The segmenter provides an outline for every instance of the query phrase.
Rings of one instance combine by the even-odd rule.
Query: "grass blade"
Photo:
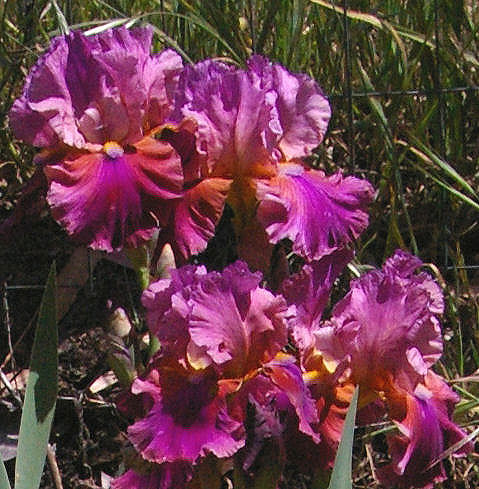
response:
[[[35,489],[39,487],[44,465],[48,441],[53,418],[57,394],[58,378],[57,379],[58,361],[57,352],[58,338],[56,312],[56,274],[54,263],[50,270],[40,309],[31,359],[30,371],[27,384],[25,398],[20,427],[15,476],[15,489]]]
[[[57,18],[59,28],[62,35],[66,35],[69,34],[70,30],[69,26],[63,13],[56,1],[57,0],[51,0],[51,2],[54,8]]]
[[[437,166],[443,170],[445,174],[473,196],[477,198],[477,194],[472,187],[449,163],[442,159],[425,145],[417,138],[415,136],[411,135],[414,144],[417,146],[418,150],[411,146],[409,149],[422,158],[424,161]]]
[[[355,421],[357,406],[359,387],[356,387],[350,406],[347,413],[338,450],[328,489],[352,489],[352,479],[351,475],[352,469],[352,451],[354,436]]]
[[[451,194],[456,197],[457,197],[467,204],[473,207],[477,210],[479,210],[479,204],[467,196],[441,180],[433,175],[429,172],[419,165],[411,162],[414,167],[415,168],[431,179],[439,186],[445,189]]]
[[[3,462],[0,457],[0,489],[11,489],[7,473],[5,466]]]
[[[394,36],[396,40],[396,33],[401,36],[422,44],[424,44],[431,49],[435,49],[435,45],[423,35],[401,27],[386,23],[381,19],[374,15],[361,12],[349,9],[346,9],[346,14],[348,18],[358,21],[366,23],[376,28],[390,30],[394,28],[396,32]],[[323,0],[310,0],[311,2],[333,11],[341,15],[344,15],[345,10],[341,7]]]

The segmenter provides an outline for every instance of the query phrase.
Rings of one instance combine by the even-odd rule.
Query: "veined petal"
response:
[[[205,348],[205,354],[209,356],[213,362],[227,370],[232,377],[240,377],[268,362],[286,343],[287,339],[284,319],[285,303],[281,297],[276,297],[270,292],[253,284],[258,279],[240,261],[226,268],[222,275],[211,273],[202,282],[201,287],[193,291],[191,297],[192,310],[189,330],[192,341],[199,347]]]
[[[205,155],[211,172],[214,176],[229,177],[235,174],[265,174],[268,170],[274,147],[278,139],[280,131],[275,103],[276,95],[245,71],[232,68],[224,64],[208,60],[191,67],[186,67],[180,79],[179,93],[173,118],[179,123],[185,117],[195,120],[197,124],[196,143],[198,152]]]
[[[152,128],[164,123],[170,115],[174,107],[174,98],[179,79],[180,74],[183,68],[181,57],[173,51],[168,49],[155,56],[148,58],[145,64],[143,76],[145,85],[148,91],[147,108],[146,119],[148,126]]]
[[[309,156],[314,148],[318,146],[322,141],[326,132],[331,114],[331,110],[327,99],[316,82],[306,75],[291,73],[279,64],[272,64],[262,57],[258,56],[253,56],[248,63],[250,70],[261,78],[263,84],[269,83],[277,95],[276,105],[282,130],[282,135],[278,145],[286,160],[290,160]]]
[[[22,96],[15,101],[10,112],[10,124],[16,137],[30,144],[42,147],[53,146],[60,140],[71,146],[83,146],[84,138],[76,127],[71,97],[65,80],[66,64],[68,57],[68,42],[66,38],[60,37],[53,40],[49,49],[39,60],[27,78]]]
[[[180,159],[174,150],[168,144],[150,140],[142,140],[136,146],[136,151],[113,159],[103,153],[74,155],[54,164],[48,164],[43,168],[51,187],[47,197],[55,219],[64,226],[72,237],[95,248],[110,251],[121,248],[126,244],[134,246],[149,238],[155,227],[167,224],[170,207],[169,201],[178,198],[181,194],[182,176]]]
[[[457,426],[451,419],[453,409],[459,398],[440,377],[430,371],[425,380],[425,384],[419,384],[413,395],[404,394],[406,401],[406,412],[403,418],[395,420],[400,432],[400,435],[393,435],[388,438],[388,442],[392,457],[392,464],[379,469],[378,473],[379,479],[388,485],[403,489],[416,488],[432,488],[435,483],[447,479],[443,465],[438,459],[445,449],[461,441],[466,437],[466,433]],[[459,456],[473,450],[473,443],[466,443],[459,451]]]
[[[322,314],[329,300],[331,290],[335,281],[346,265],[353,257],[353,251],[346,249],[340,249],[318,261],[314,261],[305,265],[301,271],[283,282],[282,293],[291,309],[288,315],[288,327],[296,344],[302,353],[314,346],[314,339],[313,332],[319,328]]]
[[[152,384],[148,379],[144,381],[137,379],[131,388],[135,394],[146,392],[153,398],[153,406],[145,418],[139,420],[128,429],[130,439],[145,460],[157,463],[184,461],[193,463],[210,452],[220,458],[231,456],[245,444],[242,435],[241,424],[231,418],[227,412],[224,396],[218,390],[214,376],[209,375],[212,371],[192,376],[180,368],[174,369],[168,368],[159,371],[158,385]]]
[[[282,239],[289,238],[293,243],[293,251],[311,260],[316,260],[336,250],[357,237],[367,227],[368,219],[366,208],[373,198],[373,190],[369,182],[352,177],[343,178],[340,172],[327,178],[322,171],[314,170],[306,171],[301,165],[283,164],[281,174],[270,180],[257,180],[257,198],[259,202],[257,213],[258,219],[264,226],[272,242],[276,243]]]

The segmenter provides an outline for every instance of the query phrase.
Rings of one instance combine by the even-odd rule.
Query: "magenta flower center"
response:
[[[116,142],[112,141],[109,141],[104,144],[102,149],[105,154],[111,159],[113,159],[120,158],[124,153],[123,147]]]

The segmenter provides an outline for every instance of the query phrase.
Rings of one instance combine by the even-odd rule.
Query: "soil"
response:
[[[135,316],[140,308],[139,292],[133,273],[124,267],[96,257],[97,265],[88,273],[79,273],[86,282],[63,287],[59,284],[58,293],[69,308],[59,323],[59,392],[50,443],[55,451],[64,489],[82,489],[107,487],[108,476],[115,476],[122,472],[123,452],[128,443],[125,436],[127,421],[118,414],[114,402],[121,390],[118,384],[107,385],[98,392],[91,392],[90,387],[95,380],[101,383],[104,375],[110,370],[106,357],[111,347],[111,340],[107,331],[108,317],[117,306],[121,306],[129,316]],[[67,266],[76,249],[49,218],[43,218],[23,229],[21,239],[0,248],[0,282],[2,297],[0,308],[4,325],[0,331],[0,360],[3,372],[11,379],[12,385],[18,389],[19,397],[23,396],[38,309],[41,299],[42,291],[51,263],[56,260],[58,273]],[[18,432],[21,410],[13,397],[2,385],[0,392],[0,415],[5,422],[0,429],[0,450],[9,450],[13,454],[15,445],[11,442]],[[51,472],[46,463],[41,489],[55,489]],[[7,471],[13,476],[14,464],[14,459],[6,462]],[[13,353],[9,347],[9,342],[13,347]]]

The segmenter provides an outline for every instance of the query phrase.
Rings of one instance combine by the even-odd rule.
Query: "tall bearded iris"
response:
[[[144,292],[143,303],[147,310],[147,319],[150,330],[160,340],[162,347],[151,362],[145,374],[134,381],[131,390],[134,408],[129,407],[138,420],[128,429],[129,437],[143,459],[154,464],[153,474],[169,474],[175,463],[182,462],[194,467],[209,454],[222,458],[228,458],[246,446],[245,464],[251,463],[266,438],[278,435],[282,430],[280,418],[289,417],[299,430],[315,442],[320,440],[315,427],[319,422],[313,401],[293,357],[280,352],[287,345],[286,306],[284,299],[260,287],[261,273],[250,273],[244,263],[236,262],[221,272],[208,272],[202,267],[188,266],[172,271],[172,277],[154,283]],[[252,428],[248,424],[247,415],[253,405],[259,418]],[[268,427],[263,426],[260,420],[265,416],[269,419]]]
[[[387,260],[382,270],[370,272],[352,283],[350,292],[335,306],[330,322],[314,331],[316,353],[331,372],[339,366],[342,382],[360,385],[360,406],[374,405],[369,414],[388,414],[397,426],[399,433],[388,437],[393,462],[377,472],[384,483],[402,488],[419,487],[431,488],[433,483],[445,479],[445,472],[438,458],[446,448],[464,439],[465,433],[451,421],[452,410],[459,399],[443,380],[430,369],[443,352],[439,316],[443,311],[443,300],[440,288],[425,272],[414,273],[422,264],[420,260],[400,250]],[[464,453],[472,448],[467,443],[459,452]]]
[[[148,376],[133,382],[132,392],[147,399],[147,415],[129,428],[130,438],[144,459],[157,463],[170,463],[180,460],[192,463],[209,453],[222,457],[230,456],[244,445],[244,430],[241,421],[228,412],[227,396],[236,391],[243,378],[255,372],[274,357],[287,341],[284,317],[285,304],[282,299],[259,287],[260,275],[249,272],[244,264],[238,263],[227,268],[222,274],[215,272],[207,273],[203,267],[186,267],[172,272],[172,278],[153,283],[144,293],[143,300],[148,312],[147,318],[150,329],[162,342],[162,349],[150,366]]]
[[[306,75],[292,74],[279,65],[272,64],[263,58],[256,56],[250,59],[246,70],[238,69],[213,61],[206,61],[185,69],[180,80],[175,110],[172,117],[175,121],[192,120],[195,124],[195,144],[204,181],[229,182],[226,201],[233,209],[240,254],[250,261],[260,262],[258,243],[264,244],[263,255],[272,247],[267,245],[288,238],[293,242],[293,250],[308,259],[317,259],[332,252],[357,236],[366,227],[368,219],[365,209],[372,197],[372,188],[368,182],[352,177],[343,178],[340,173],[329,176],[318,170],[310,169],[303,161],[324,138],[330,115],[329,104],[316,83]],[[202,195],[191,195],[190,204],[182,203],[177,212],[176,225],[178,229],[190,228],[189,236],[179,245],[182,250],[195,249],[201,244],[204,210],[196,203]],[[218,197],[215,202],[221,206],[224,200]],[[213,193],[203,200],[211,202]]]
[[[47,196],[54,218],[76,239],[95,248],[111,251],[127,245],[136,246],[150,237],[155,227],[167,225],[172,201],[180,197],[183,187],[183,171],[180,157],[170,144],[154,139],[153,134],[171,113],[173,97],[182,63],[178,55],[169,50],[154,56],[150,55],[152,29],[142,28],[129,31],[124,27],[88,37],[78,32],[54,39],[48,52],[39,59],[27,79],[22,96],[14,103],[10,115],[11,127],[18,138],[43,149],[37,157],[47,178],[49,187]]]

